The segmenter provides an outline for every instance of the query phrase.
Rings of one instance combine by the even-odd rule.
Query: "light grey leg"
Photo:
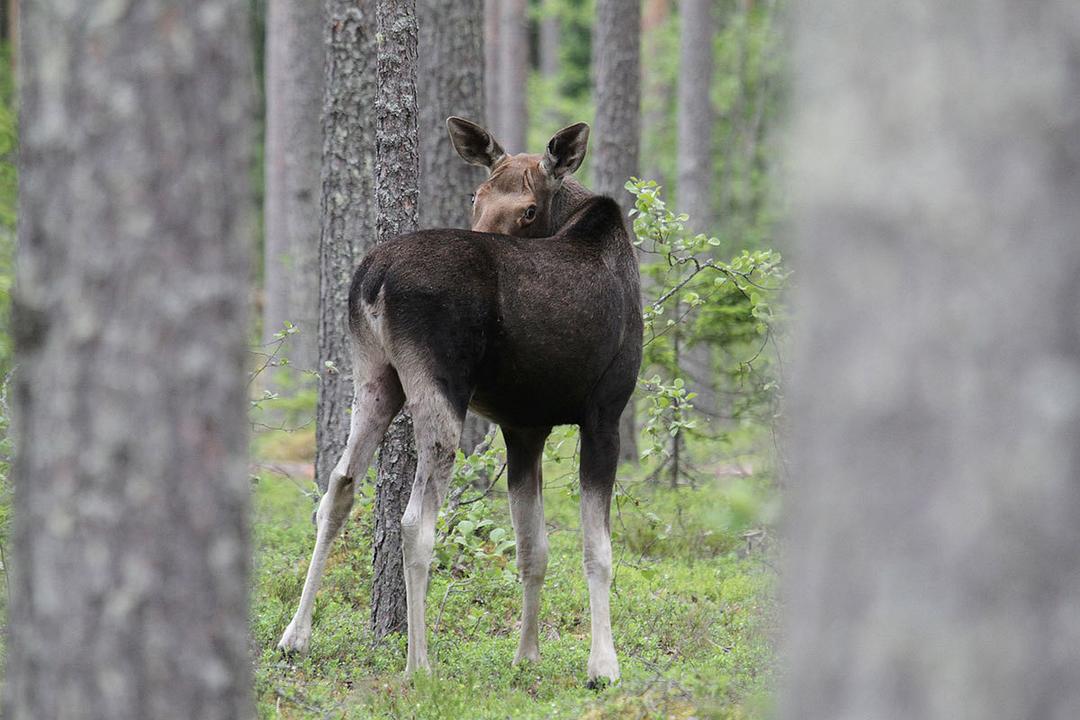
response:
[[[508,451],[510,508],[516,537],[517,567],[523,584],[523,598],[520,641],[513,662],[539,661],[538,631],[539,627],[540,592],[545,576],[548,559],[548,543],[545,524],[542,491],[542,454],[544,442],[551,428],[522,430],[503,429]]]
[[[360,385],[355,396],[348,441],[345,451],[330,476],[326,493],[321,500],[317,513],[317,538],[297,611],[278,642],[278,648],[286,654],[308,652],[315,597],[319,588],[332,542],[348,517],[354,500],[355,478],[365,472],[390,421],[401,407],[403,395],[391,371]]]
[[[584,568],[589,588],[591,617],[591,647],[588,665],[588,677],[591,684],[604,678],[613,681],[619,678],[619,666],[615,653],[610,620],[610,589],[612,569],[612,558],[610,538],[610,505],[618,454],[618,435],[616,426],[606,432],[588,432],[582,428],[581,471],[581,521]]]
[[[437,515],[447,491],[452,472],[455,452],[461,433],[462,421],[438,392],[429,390],[409,393],[409,409],[413,417],[417,448],[417,472],[401,525],[407,604],[408,635],[407,674],[430,669],[427,653],[425,603],[430,566],[433,555],[435,530]]]

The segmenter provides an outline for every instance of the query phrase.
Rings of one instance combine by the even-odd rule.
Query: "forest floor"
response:
[[[310,654],[303,659],[285,660],[274,648],[298,601],[313,543],[311,479],[259,471],[254,497],[255,562],[252,595],[255,690],[260,718],[415,718],[419,719],[480,718],[759,718],[769,716],[777,617],[775,564],[768,543],[757,545],[761,482],[717,473],[696,487],[664,488],[623,472],[612,518],[614,565],[612,621],[622,680],[599,691],[587,689],[585,672],[589,649],[588,593],[582,571],[574,468],[565,460],[545,463],[545,503],[551,558],[542,596],[540,663],[511,667],[519,629],[520,585],[514,574],[512,535],[503,480],[485,498],[462,505],[449,517],[442,516],[427,605],[432,675],[404,679],[405,640],[397,635],[375,645],[369,629],[372,515],[371,483],[361,484],[351,520],[334,546],[316,608]],[[469,488],[462,497],[475,499],[481,492]]]

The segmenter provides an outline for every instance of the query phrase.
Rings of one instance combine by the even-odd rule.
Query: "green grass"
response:
[[[254,535],[256,554],[252,610],[256,694],[260,718],[759,718],[769,715],[769,693],[774,676],[775,572],[761,549],[748,552],[742,533],[762,504],[762,492],[755,481],[718,481],[697,489],[670,490],[624,480],[613,522],[615,571],[612,598],[612,622],[622,673],[620,682],[597,692],[585,688],[589,645],[588,595],[581,567],[580,541],[570,462],[546,465],[545,501],[550,543],[549,569],[541,601],[541,662],[512,668],[520,609],[520,586],[514,575],[513,549],[500,553],[489,537],[496,527],[510,531],[508,508],[498,485],[490,500],[470,506],[470,520],[491,520],[462,550],[445,539],[432,574],[427,611],[432,675],[404,679],[405,639],[396,636],[376,646],[369,631],[372,509],[369,488],[362,489],[351,520],[334,547],[316,609],[310,655],[288,663],[273,648],[297,604],[313,542],[312,503],[294,482],[266,474],[256,486]]]

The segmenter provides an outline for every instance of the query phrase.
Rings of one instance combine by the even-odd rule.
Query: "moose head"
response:
[[[560,192],[571,174],[579,168],[586,154],[590,127],[585,123],[576,123],[557,132],[549,141],[544,154],[508,154],[489,131],[474,123],[458,117],[449,117],[446,124],[454,148],[467,163],[488,168],[490,176],[474,191],[471,230],[523,237],[546,237],[554,234],[560,226]]]

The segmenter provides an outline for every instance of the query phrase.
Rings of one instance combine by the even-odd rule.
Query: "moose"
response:
[[[507,451],[509,496],[523,595],[521,634],[514,662],[538,660],[539,595],[547,566],[548,548],[542,498],[542,449],[554,425],[580,425],[580,509],[585,573],[589,590],[592,634],[587,673],[590,685],[619,677],[610,624],[609,593],[611,579],[610,506],[619,452],[618,422],[635,386],[643,349],[638,264],[619,206],[613,199],[593,194],[572,177],[585,157],[590,127],[582,122],[556,132],[542,154],[507,154],[487,129],[453,116],[446,124],[454,147],[466,162],[488,168],[489,176],[473,193],[472,230],[436,229],[406,234],[376,246],[360,263],[352,279],[348,308],[354,378],[354,401],[347,447],[332,473],[317,512],[317,538],[298,609],[277,646],[285,653],[305,653],[310,639],[313,607],[331,543],[351,511],[356,478],[362,478],[389,424],[404,405],[413,415],[418,461],[408,503],[401,520],[408,621],[407,673],[429,668],[424,608],[437,514],[447,492],[463,421],[468,408],[500,425]]]

